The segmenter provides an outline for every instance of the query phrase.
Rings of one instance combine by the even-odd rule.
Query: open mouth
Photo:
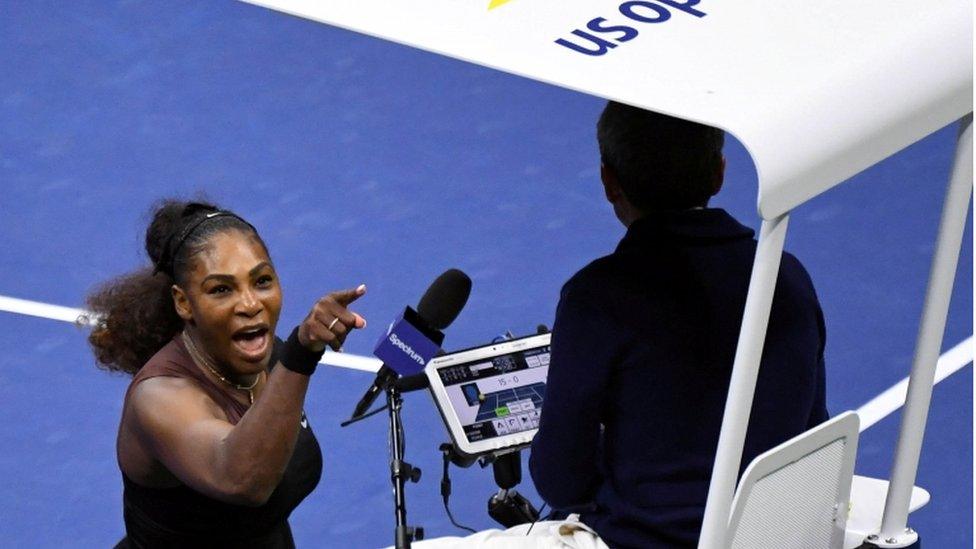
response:
[[[264,357],[265,352],[268,348],[269,336],[269,330],[267,326],[260,325],[239,330],[232,335],[232,340],[234,344],[245,358],[258,360]]]

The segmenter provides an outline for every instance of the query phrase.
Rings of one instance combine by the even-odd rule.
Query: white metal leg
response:
[[[906,528],[909,504],[918,464],[931,397],[936,366],[943,339],[949,303],[973,186],[972,117],[972,112],[961,121],[954,163],[946,196],[922,315],[896,452],[882,522],[880,537],[882,542],[909,545],[917,538],[916,534]]]
[[[734,490],[738,474],[768,323],[771,305],[784,245],[789,216],[785,214],[777,218],[763,221],[737,346],[719,441],[711,479],[699,545],[699,549],[717,549],[724,548]]]

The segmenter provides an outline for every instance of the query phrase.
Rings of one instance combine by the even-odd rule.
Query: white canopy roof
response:
[[[325,0],[257,0],[252,3],[587,93],[723,128],[737,137],[750,150],[759,174],[758,209],[763,218],[772,219],[973,110],[972,0],[909,1],[905,0],[738,1],[702,0]]]

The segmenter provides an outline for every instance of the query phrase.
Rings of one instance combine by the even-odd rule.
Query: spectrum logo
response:
[[[622,43],[628,42],[638,36],[639,30],[632,26],[611,22],[602,16],[591,19],[585,26],[587,30],[575,29],[570,33],[577,38],[558,38],[555,43],[576,52],[591,56],[601,56]],[[668,8],[701,18],[707,14],[694,8],[702,0],[655,0],[653,1],[627,1],[619,5],[618,11],[629,20],[645,24],[655,24],[667,22],[673,14]],[[496,0],[492,3],[504,2],[509,0]]]
[[[417,362],[421,366],[425,366],[425,360],[408,344],[398,338],[396,334],[391,333],[388,338],[391,343],[400,349],[413,360]]]

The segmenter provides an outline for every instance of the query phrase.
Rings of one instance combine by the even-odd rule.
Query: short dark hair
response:
[[[610,101],[603,111],[597,125],[597,135],[602,162],[615,172],[624,194],[631,204],[643,212],[684,209],[706,205],[714,190],[714,179],[721,167],[724,132],[716,128]]]

